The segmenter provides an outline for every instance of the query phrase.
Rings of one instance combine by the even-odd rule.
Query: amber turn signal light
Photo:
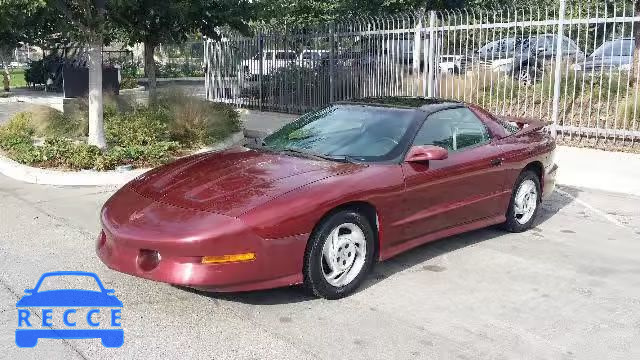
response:
[[[256,257],[255,253],[244,253],[240,254],[227,255],[215,256],[205,256],[201,258],[201,264],[216,264],[234,262],[240,262],[253,261]]]

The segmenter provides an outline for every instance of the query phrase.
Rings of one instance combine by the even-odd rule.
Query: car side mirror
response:
[[[424,145],[420,146],[412,146],[405,158],[405,162],[416,163],[420,163],[432,160],[443,160],[448,158],[448,151],[444,148],[432,145]]]

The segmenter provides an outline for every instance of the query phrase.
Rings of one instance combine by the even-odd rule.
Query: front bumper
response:
[[[286,286],[302,282],[302,265],[308,234],[304,234],[278,239],[264,239],[258,236],[238,219],[218,214],[180,208],[148,200],[131,201],[131,197],[140,195],[128,193],[126,201],[119,201],[118,194],[106,204],[102,216],[103,229],[98,237],[96,251],[99,259],[111,269],[146,279],[212,291],[244,291]],[[250,253],[257,254],[254,260],[244,262],[213,264],[201,264],[202,257]],[[129,215],[137,212],[144,212],[143,218],[128,221]]]
[[[544,177],[543,192],[543,199],[548,198],[554,191],[556,184],[557,173],[558,169],[558,165],[554,163],[546,173]]]

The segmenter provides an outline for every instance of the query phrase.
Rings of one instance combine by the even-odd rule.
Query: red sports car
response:
[[[338,103],[305,115],[265,138],[252,148],[242,147],[220,152],[194,155],[152,170],[128,183],[107,201],[101,212],[102,230],[97,243],[97,252],[101,260],[112,269],[143,278],[212,291],[243,291],[301,284],[313,294],[331,299],[340,298],[354,291],[368,274],[373,264],[430,241],[499,223],[508,231],[519,232],[532,227],[543,195],[551,193],[555,185],[554,140],[543,131],[544,123],[532,120],[499,118],[476,106],[445,100],[417,98],[370,98],[358,101]]]

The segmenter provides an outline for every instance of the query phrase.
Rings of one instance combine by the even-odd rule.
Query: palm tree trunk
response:
[[[7,65],[5,61],[4,65],[3,74],[3,83],[4,91],[9,92],[10,90],[10,82],[11,78],[9,70]]]
[[[104,133],[103,110],[102,75],[102,37],[97,35],[94,43],[90,45],[89,56],[89,131],[88,144],[97,146],[101,149],[106,149],[106,143]]]
[[[145,66],[145,71],[147,78],[148,83],[149,99],[151,100],[155,99],[157,89],[156,72],[156,68],[154,56],[155,50],[155,44],[144,42]]]

